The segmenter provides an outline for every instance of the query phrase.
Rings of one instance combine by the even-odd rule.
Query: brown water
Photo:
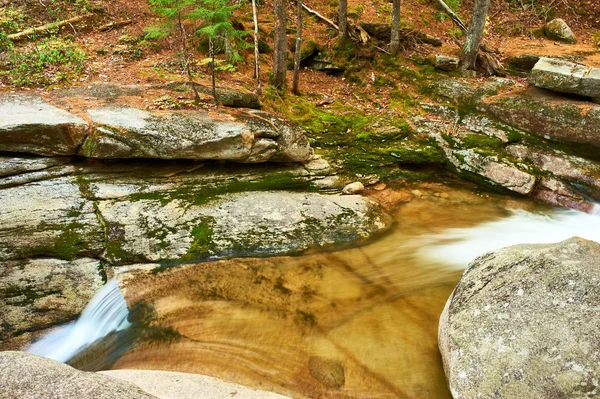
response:
[[[530,206],[509,197],[477,193],[464,189],[431,184],[399,189],[392,194],[412,201],[400,206],[394,213],[396,224],[389,233],[363,247],[304,256],[230,260],[182,266],[157,274],[137,270],[120,275],[121,285],[129,305],[144,299],[157,313],[152,325],[161,329],[175,329],[181,336],[171,342],[150,339],[124,355],[112,368],[159,369],[206,374],[253,387],[269,390],[297,398],[452,398],[446,386],[437,344],[437,327],[439,316],[462,271],[453,267],[423,260],[414,252],[421,246],[419,237],[453,227],[466,227],[507,215],[506,208]]]

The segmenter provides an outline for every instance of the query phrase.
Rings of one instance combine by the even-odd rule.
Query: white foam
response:
[[[418,251],[419,256],[428,261],[450,265],[464,269],[475,258],[488,252],[508,246],[519,244],[552,243],[562,241],[575,236],[594,241],[600,242],[600,211],[593,215],[571,210],[560,209],[547,215],[543,215],[522,210],[512,211],[510,216],[502,219],[486,223],[470,228],[457,228],[449,229],[437,234],[422,237],[422,242]]]
[[[112,279],[105,284],[91,300],[75,323],[61,326],[53,330],[28,348],[28,352],[63,362],[67,361],[84,348],[112,332],[122,330],[131,326],[127,319],[129,311],[116,281]]]

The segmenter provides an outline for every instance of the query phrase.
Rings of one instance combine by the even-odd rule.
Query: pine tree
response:
[[[180,36],[183,65],[184,70],[187,74],[188,80],[194,92],[196,102],[200,99],[199,95],[193,84],[193,77],[190,65],[190,61],[188,53],[188,39],[184,24],[185,21],[191,18],[191,14],[196,4],[197,0],[148,0],[155,12],[166,19],[166,23],[152,27],[147,30],[146,38],[152,39],[156,39],[168,36],[172,31],[177,30]]]

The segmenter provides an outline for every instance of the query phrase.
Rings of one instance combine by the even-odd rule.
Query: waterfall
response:
[[[61,326],[53,330],[28,348],[28,352],[63,362],[67,362],[86,347],[112,332],[123,330],[130,326],[128,319],[129,312],[116,280],[112,279],[102,287],[85,308],[78,320],[74,323]]]
[[[513,210],[508,217],[467,228],[451,228],[437,234],[428,235],[417,239],[420,246],[417,254],[423,259],[433,262],[451,265],[463,269],[477,257],[485,253],[508,246],[519,244],[554,243],[576,236],[589,240],[600,242],[600,206],[596,206],[597,212],[589,214],[573,210],[559,209],[545,215],[522,210]]]

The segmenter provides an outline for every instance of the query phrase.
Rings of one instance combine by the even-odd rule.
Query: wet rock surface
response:
[[[52,398],[71,399],[82,398],[111,399],[115,398],[132,399],[151,399],[155,397],[146,393],[134,384],[100,374],[79,371],[59,362],[23,352],[1,352],[0,357],[0,396],[9,398],[32,399],[45,399]]]
[[[510,247],[481,256],[469,266],[448,301],[440,320],[439,343],[449,386],[455,398],[471,398],[488,397],[517,399],[524,398],[579,398],[596,396],[599,372],[600,334],[597,306],[600,295],[600,244],[575,237],[557,244],[539,245],[521,245]]]

